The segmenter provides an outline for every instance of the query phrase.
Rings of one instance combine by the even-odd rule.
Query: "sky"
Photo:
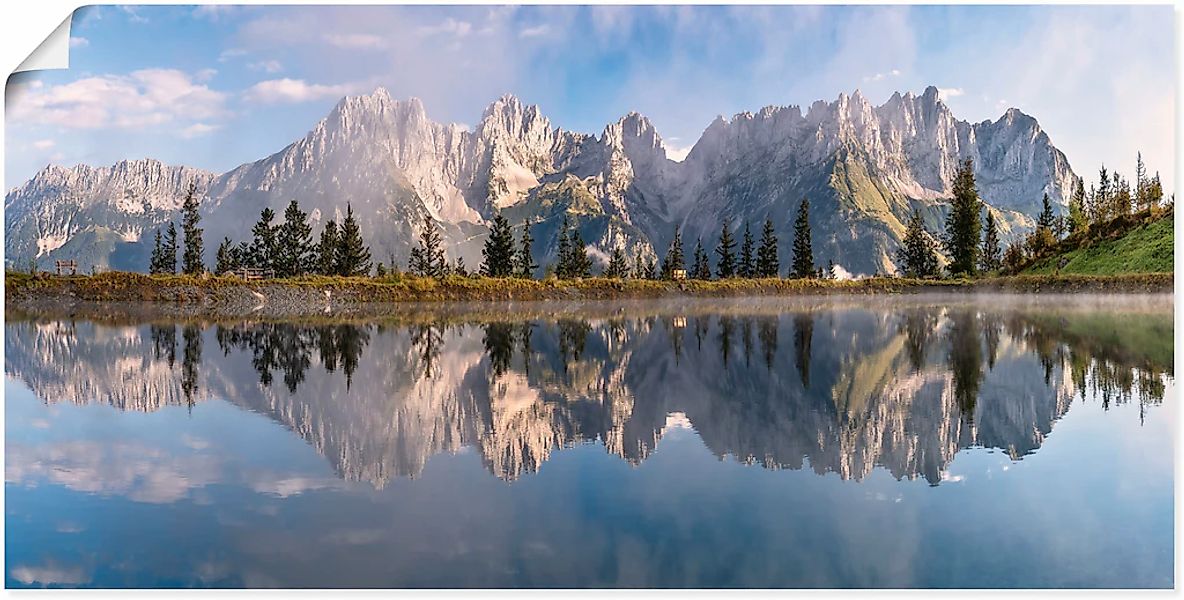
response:
[[[1076,171],[1092,181],[1103,163],[1133,179],[1136,151],[1174,192],[1175,72],[1174,18],[1171,6],[603,6],[199,6],[83,7],[72,20],[70,69],[14,74],[6,86],[6,190],[20,184],[49,163],[108,165],[123,159],[148,157],[220,172],[268,156],[305,135],[345,94],[368,93],[382,85],[396,98],[420,97],[433,120],[474,125],[487,105],[506,92],[539,106],[555,127],[596,134],[628,111],[641,112],[655,124],[673,158],[684,156],[713,118],[774,105],[807,105],[859,89],[874,104],[884,103],[895,91],[919,93],[933,84],[958,118],[970,121],[995,120],[1013,106],[1035,117]]]

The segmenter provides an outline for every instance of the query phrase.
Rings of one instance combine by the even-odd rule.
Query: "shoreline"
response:
[[[442,280],[401,276],[380,279],[364,277],[346,278],[313,277],[247,282],[231,277],[155,276],[116,272],[90,276],[33,275],[10,272],[5,277],[6,312],[40,315],[69,315],[113,310],[123,313],[189,318],[282,317],[307,317],[392,314],[423,309],[496,302],[566,303],[709,299],[800,298],[877,296],[896,297],[939,294],[951,297],[999,294],[1018,296],[1105,294],[1118,296],[1172,294],[1173,273],[1139,274],[1110,276],[1032,275],[971,279],[927,280],[876,278],[847,281],[786,279],[653,281],[594,278],[568,281],[449,277]]]

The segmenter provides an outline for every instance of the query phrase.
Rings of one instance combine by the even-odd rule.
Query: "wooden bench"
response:
[[[273,269],[249,268],[240,268],[232,273],[247,281],[250,281],[268,279],[276,277]]]
[[[69,270],[70,275],[77,275],[77,261],[72,259],[70,260],[55,260],[56,275],[62,275],[64,270]]]

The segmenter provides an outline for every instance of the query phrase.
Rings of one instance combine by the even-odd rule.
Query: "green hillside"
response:
[[[1042,259],[1025,269],[1024,273],[1047,274],[1051,273],[1105,275],[1128,273],[1173,272],[1174,225],[1171,211],[1165,216],[1135,228],[1120,237],[1086,242],[1082,247],[1070,249]]]

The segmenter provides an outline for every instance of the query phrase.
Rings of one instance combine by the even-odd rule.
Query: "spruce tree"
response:
[[[442,243],[442,236],[432,217],[425,213],[420,233],[419,245],[412,250],[408,268],[413,274],[423,277],[443,277],[446,273],[446,259]]]
[[[623,249],[619,246],[615,246],[611,254],[610,260],[604,272],[604,277],[624,279],[628,277],[629,270],[626,258]]]
[[[1046,229],[1051,232],[1055,225],[1055,217],[1049,196],[1045,193],[1042,200],[1042,210],[1038,217],[1037,223],[1037,227]]]
[[[229,237],[225,237],[217,249],[215,275],[223,275],[236,269],[234,253],[235,253],[235,248]]]
[[[263,269],[275,269],[275,260],[277,253],[277,232],[278,226],[273,224],[275,213],[271,208],[263,208],[260,214],[260,218],[252,229],[252,240],[250,262],[251,267]]]
[[[803,198],[798,211],[794,226],[794,231],[792,273],[796,278],[808,278],[814,276],[815,269],[812,251],[811,232],[809,222],[809,198]]]
[[[483,262],[481,266],[481,275],[499,278],[512,276],[514,272],[514,241],[510,226],[507,219],[500,213],[494,217],[490,232],[483,247]]]
[[[1068,229],[1070,234],[1076,233],[1084,231],[1088,228],[1088,220],[1086,216],[1085,195],[1084,183],[1082,178],[1077,177],[1074,192],[1069,205],[1069,216]]]
[[[296,200],[292,200],[285,211],[283,223],[279,225],[276,235],[276,254],[274,265],[277,277],[294,277],[313,270],[315,261],[311,227],[307,221],[307,214],[300,209]]]
[[[196,183],[190,183],[186,197],[182,207],[182,231],[184,235],[184,249],[182,263],[183,273],[190,275],[197,275],[203,273],[205,269],[203,259],[204,250],[202,237],[204,230],[198,227],[201,218],[198,209],[198,201],[196,195]]]
[[[571,278],[570,269],[571,256],[570,221],[565,213],[561,227],[557,242],[555,275],[561,279]]]
[[[1001,267],[1002,253],[998,232],[996,220],[993,213],[988,210],[980,259],[980,266],[982,271],[989,272],[996,271]]]
[[[953,183],[953,198],[951,202],[951,208],[946,220],[946,228],[943,244],[950,259],[949,270],[952,275],[972,275],[976,274],[982,231],[981,216],[982,204],[978,198],[971,159],[967,158],[959,167]]]
[[[592,262],[587,253],[586,249],[586,245],[578,228],[573,228],[572,232],[569,239],[569,250],[570,256],[569,269],[570,277],[577,278],[582,278],[589,277],[591,273]]]
[[[755,276],[756,270],[754,240],[749,225],[746,221],[744,229],[743,239],[741,247],[740,259],[738,265],[738,276],[745,278],[751,278]]]
[[[758,277],[767,278],[779,276],[779,261],[778,240],[772,219],[767,218],[762,231],[761,241],[757,252],[756,269]]]
[[[341,226],[336,256],[337,271],[341,275],[346,276],[367,275],[371,270],[371,255],[361,236],[359,226],[353,214],[351,205],[347,203],[347,215]]]
[[[337,225],[334,220],[328,220],[323,228],[317,248],[316,257],[316,271],[323,275],[330,276],[338,274],[336,266],[336,254],[339,243],[339,237]]]
[[[153,248],[151,252],[149,264],[149,274],[158,274],[163,272],[163,254],[162,235],[160,229],[156,229]]]
[[[164,239],[160,273],[175,274],[177,269],[177,231],[174,223],[170,222],[165,234]]]
[[[676,225],[674,231],[673,237],[667,252],[661,268],[661,277],[664,279],[673,279],[675,270],[685,270],[685,262],[683,246],[679,227]]]
[[[533,278],[535,270],[539,266],[533,262],[532,251],[533,238],[531,232],[531,225],[529,221],[523,224],[523,230],[519,244],[519,248],[515,256],[515,275],[520,278],[529,279]]]
[[[923,221],[918,211],[914,211],[909,220],[901,246],[897,251],[897,256],[905,276],[915,278],[929,278],[937,275],[939,266],[934,244],[924,227]]]
[[[1138,210],[1143,210],[1150,207],[1148,200],[1148,187],[1150,182],[1148,178],[1145,166],[1142,159],[1141,151],[1137,153],[1136,174],[1135,203]]]
[[[725,217],[722,227],[719,241],[717,246],[714,251],[718,256],[716,271],[718,278],[722,279],[734,277],[736,273],[736,257],[735,252],[736,242],[731,230],[731,217]]]
[[[701,238],[697,241],[693,256],[693,267],[689,276],[694,279],[707,280],[711,280],[711,271],[707,254],[702,248]]]

